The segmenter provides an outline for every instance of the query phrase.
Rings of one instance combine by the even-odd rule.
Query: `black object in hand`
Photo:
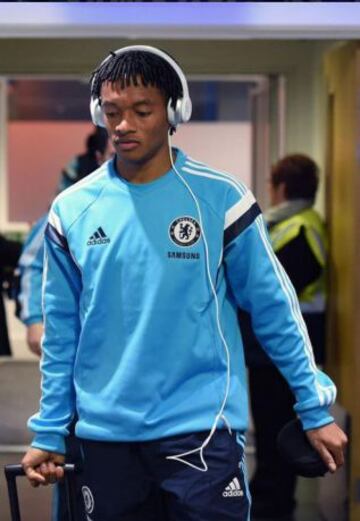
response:
[[[277,439],[278,449],[282,457],[293,469],[296,474],[305,477],[323,477],[329,470],[319,454],[311,445],[302,427],[300,420],[296,419],[286,424],[280,432]]]

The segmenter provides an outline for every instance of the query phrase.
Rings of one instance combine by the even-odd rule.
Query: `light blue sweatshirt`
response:
[[[42,311],[42,282],[44,249],[44,234],[48,216],[47,212],[33,226],[24,244],[22,253],[19,259],[18,266],[20,273],[20,291],[17,297],[20,305],[20,318],[24,324],[28,325],[43,322]]]
[[[104,164],[95,172],[58,196],[53,203],[46,233],[46,252],[44,290],[45,333],[42,364],[42,395],[40,411],[28,421],[35,434],[33,447],[64,453],[64,438],[68,433],[68,425],[77,412],[76,435],[86,439],[112,441],[142,441],[210,429],[224,399],[227,379],[226,353],[217,328],[215,302],[207,276],[203,232],[208,242],[211,276],[217,293],[222,329],[229,349],[231,385],[224,413],[233,430],[245,431],[248,421],[248,406],[242,341],[237,322],[237,305],[251,313],[255,332],[266,350],[288,381],[296,397],[296,408],[305,429],[319,427],[333,421],[327,409],[335,399],[336,390],[330,379],[316,368],[311,347],[295,293],[288,278],[273,253],[259,208],[251,192],[235,178],[191,159],[178,150],[175,166],[191,188],[199,203],[203,222],[202,231],[196,205],[188,189],[173,169],[149,184],[131,184],[117,174],[113,160]]]

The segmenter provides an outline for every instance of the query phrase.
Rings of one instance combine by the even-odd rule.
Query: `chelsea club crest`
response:
[[[180,217],[174,220],[171,224],[169,230],[169,234],[172,241],[176,244],[180,246],[186,247],[191,246],[197,243],[201,235],[201,231],[199,223],[191,217],[184,216],[186,217]]]

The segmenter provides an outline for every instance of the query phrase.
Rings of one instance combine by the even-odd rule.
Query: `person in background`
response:
[[[48,218],[47,212],[33,226],[25,242],[19,262],[17,272],[20,278],[20,289],[17,298],[17,317],[25,324],[27,331],[27,343],[31,352],[41,357],[41,340],[43,332],[42,303],[42,284],[44,249],[44,233]],[[78,182],[99,167],[107,157],[108,149],[108,137],[106,131],[96,126],[93,132],[86,137],[86,152],[76,155],[62,171],[57,189],[58,193]]]
[[[74,157],[62,171],[58,189],[58,193],[71,186],[97,169],[107,158],[109,141],[106,130],[100,127],[95,127],[94,131],[90,134],[88,136],[86,140],[86,151],[83,153]]]
[[[26,327],[26,341],[31,352],[40,357],[41,355],[41,339],[43,331],[43,323],[41,301],[41,295],[44,249],[43,243],[44,237],[44,232],[47,222],[48,215],[46,212],[33,226],[25,241],[16,271],[18,278],[18,294],[15,296],[16,300],[16,316],[23,322]]]
[[[7,239],[4,235],[0,235],[0,356],[11,356],[11,349],[8,331],[6,313],[3,293],[4,291],[3,284],[5,279],[12,278],[12,275],[18,261],[21,251],[22,244],[20,242]]]
[[[327,244],[325,225],[320,215],[313,207],[318,185],[318,168],[313,160],[303,154],[293,154],[283,158],[272,168],[269,182],[270,202],[271,206],[265,215],[272,245],[277,256],[295,288],[300,304],[301,311],[306,324],[317,364],[323,364],[325,352],[325,320]],[[265,352],[261,348],[253,332],[249,315],[241,309],[239,316],[249,374],[250,398],[255,431],[257,462],[256,472],[250,484],[253,501],[252,508],[254,519],[270,519],[276,521],[292,519],[295,503],[296,475],[279,458],[276,445],[277,436],[282,427],[295,416],[293,395],[287,383]],[[269,407],[269,389],[270,389],[274,406]]]
[[[27,343],[31,352],[40,357],[41,353],[41,341],[43,333],[42,296],[42,282],[44,266],[44,234],[48,219],[48,213],[45,213],[33,226],[25,242],[18,265],[20,291],[17,297],[17,316],[25,324],[27,331]],[[86,152],[75,157],[62,171],[57,191],[59,193],[68,188],[94,171],[102,164],[107,157],[108,151],[108,136],[106,130],[96,127],[86,140]],[[69,517],[65,497],[64,485],[60,483],[55,487],[53,496],[52,517],[53,521],[67,521]],[[73,463],[79,459],[78,446],[75,436],[73,434],[67,438],[67,451],[69,457]]]

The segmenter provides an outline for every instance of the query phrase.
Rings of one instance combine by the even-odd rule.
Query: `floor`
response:
[[[6,464],[19,462],[30,441],[30,435],[26,428],[26,422],[30,415],[38,410],[40,379],[38,361],[27,349],[25,339],[25,329],[13,316],[12,303],[8,303],[9,326],[12,342],[14,355],[12,359],[0,358],[0,469]],[[298,508],[296,515],[296,521],[347,521],[346,517],[338,513],[339,503],[339,485],[330,476],[324,488],[324,481],[307,479],[300,479],[297,488]],[[22,521],[50,521],[51,487],[32,489],[23,477],[18,482],[22,517]],[[10,517],[4,475],[1,470],[0,475],[0,521],[10,521]],[[255,469],[256,460],[250,429],[248,440],[247,457],[250,477]],[[325,517],[321,517],[319,512],[324,510],[318,503],[322,496],[326,497],[321,501],[329,507]],[[332,494],[331,490],[338,490]]]

